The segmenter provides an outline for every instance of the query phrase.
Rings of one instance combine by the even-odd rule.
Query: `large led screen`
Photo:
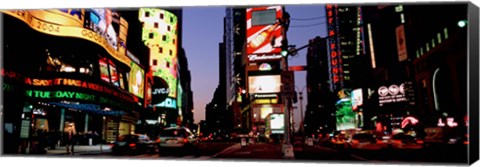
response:
[[[246,21],[247,29],[246,33],[247,37],[247,55],[258,54],[279,54],[281,50],[281,43],[283,39],[283,27],[278,20],[282,18],[282,14],[283,10],[281,6],[272,6],[268,7],[262,7],[248,8],[246,11]]]
[[[150,56],[149,63],[154,76],[160,77],[167,82],[170,90],[169,97],[176,99],[177,97],[177,66],[178,62],[177,57],[177,28],[178,20],[177,16],[170,12],[162,9],[146,8],[141,8],[139,12],[139,20],[143,23],[142,38],[144,42],[150,49]]]
[[[270,125],[271,133],[274,134],[282,134],[284,131],[285,120],[284,119],[284,114],[272,114],[270,117]]]
[[[107,60],[106,58],[102,58],[99,60],[100,70],[100,76],[103,81],[110,82],[109,70],[108,67]]]
[[[252,76],[248,77],[249,81],[249,92],[250,94],[259,93],[276,93],[280,92],[281,83],[281,79],[280,75],[265,75],[261,76]]]
[[[353,111],[352,106],[352,102],[350,98],[350,92],[347,90],[342,90],[338,92],[338,96],[340,100],[337,101],[335,105],[336,113],[336,127],[338,131],[343,130],[356,129],[357,127],[357,114]]]
[[[91,24],[87,26],[99,34],[106,39],[109,44],[116,50],[118,49],[118,44],[117,37],[119,33],[119,21],[120,19],[119,14],[111,9],[92,9],[89,16],[90,18],[90,22]]]
[[[254,115],[255,113],[257,117],[256,117],[255,121],[262,122],[270,114],[277,113],[281,113],[282,111],[282,107],[277,105],[272,105],[266,104],[268,105],[260,105],[253,107]]]
[[[129,91],[133,94],[141,98],[145,97],[144,96],[144,71],[140,66],[135,63],[132,62],[131,69],[129,73],[129,78],[128,76],[129,82],[128,80],[129,86]]]

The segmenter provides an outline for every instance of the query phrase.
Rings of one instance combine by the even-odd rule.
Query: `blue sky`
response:
[[[192,88],[194,96],[194,115],[195,123],[205,119],[205,106],[212,98],[215,90],[218,84],[219,66],[218,68],[219,58],[218,43],[222,42],[223,28],[223,18],[225,15],[225,7],[185,7],[183,11],[183,46],[186,52],[192,77]],[[308,41],[316,36],[325,37],[326,35],[325,14],[323,5],[315,4],[317,5],[289,5],[285,6],[286,11],[290,13],[291,19],[290,28],[287,33],[288,39],[290,44],[299,47],[306,45]],[[289,59],[289,65],[306,65],[306,49],[298,51],[298,55]],[[306,84],[306,72],[295,72],[295,82],[298,89],[302,89]],[[295,118],[295,122],[299,122],[300,116],[299,106],[294,112]],[[304,97],[303,104],[306,105],[306,97]],[[302,90],[306,95],[306,88]]]

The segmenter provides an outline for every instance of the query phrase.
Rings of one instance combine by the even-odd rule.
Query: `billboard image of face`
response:
[[[150,66],[154,76],[160,77],[167,82],[170,90],[169,98],[177,98],[177,63],[178,65],[177,56],[177,30],[178,18],[172,13],[166,10],[150,8],[141,8],[139,12],[139,20],[143,23],[142,38],[145,43],[150,49]]]
[[[246,13],[247,31],[246,33],[247,37],[247,55],[256,54],[276,54],[280,53],[281,49],[281,42],[283,39],[283,28],[280,24],[278,20],[282,18],[282,10],[283,10],[281,6],[271,6],[269,7],[264,7],[248,8]]]
[[[141,98],[145,97],[144,96],[144,70],[139,66],[135,63],[132,63],[131,68],[128,79],[129,79],[128,84],[129,82],[129,91],[133,94]]]
[[[281,80],[281,79],[280,75],[269,75],[267,76],[250,76],[249,79],[249,92],[250,94],[257,93],[276,93],[280,92]]]
[[[106,39],[111,46],[116,50],[118,49],[118,44],[117,39],[119,31],[119,22],[114,22],[114,20],[118,20],[119,16],[118,13],[114,12],[110,9],[92,9],[90,13],[90,19],[91,23],[90,28],[92,29]]]

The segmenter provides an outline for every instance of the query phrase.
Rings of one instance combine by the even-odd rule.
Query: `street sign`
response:
[[[282,86],[282,97],[285,98],[293,98],[294,96],[295,91],[294,84],[294,78],[293,71],[283,71],[282,74],[281,78]]]
[[[307,70],[307,66],[290,66],[288,67],[289,71],[306,71]]]

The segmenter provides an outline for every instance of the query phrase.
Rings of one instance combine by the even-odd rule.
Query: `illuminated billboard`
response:
[[[246,11],[246,23],[247,27],[246,33],[247,37],[247,48],[246,53],[247,55],[264,54],[279,54],[281,51],[281,42],[283,39],[283,27],[278,20],[282,18],[283,10],[281,6],[270,6],[268,7],[262,7],[248,8]]]
[[[284,114],[271,114],[270,117],[270,129],[272,134],[283,134],[284,132],[284,124],[285,126]]]
[[[265,119],[269,114],[278,113],[282,113],[282,106],[280,105],[270,105],[266,104],[268,105],[262,105],[254,106],[253,108],[254,120],[257,122],[263,122]]]
[[[104,38],[105,38],[109,45],[113,47],[116,50],[118,50],[118,44],[117,37],[119,33],[120,18],[119,14],[111,9],[92,9],[89,13],[90,22],[85,26],[91,29],[95,32],[99,34]]]
[[[106,32],[102,32],[100,26],[100,15],[96,24],[91,21],[92,13],[97,13],[93,10],[79,9],[59,9],[57,10],[3,10],[2,13],[3,13],[16,18],[24,22],[31,28],[42,33],[55,36],[79,38],[87,40],[97,44],[102,47],[114,58],[128,66],[130,65],[131,60],[123,53],[118,51],[118,42],[114,40],[122,39],[126,39],[126,35],[111,37],[113,36],[112,31],[108,32],[110,28],[105,28]],[[119,18],[121,25],[116,25],[118,18],[114,18],[118,16],[113,14],[112,25],[119,27],[120,32],[125,32],[126,31],[125,27],[126,21],[121,18]],[[121,40],[120,46],[124,46],[124,45]],[[90,19],[86,19],[87,14]],[[93,16],[94,20],[95,16]]]
[[[178,18],[174,14],[166,10],[150,8],[141,8],[139,12],[139,20],[143,23],[142,38],[146,46],[150,47],[150,54],[149,63],[154,77],[160,77],[168,83],[169,93],[170,100],[176,100],[177,96],[177,68],[178,64],[177,55],[177,40],[178,28],[177,30]],[[152,87],[152,91],[157,88]]]
[[[336,130],[340,131],[341,130],[357,129],[357,115],[352,109],[352,104],[348,90],[342,90],[338,92],[338,96],[340,100],[337,101],[335,105],[336,111]]]
[[[342,87],[343,83],[343,78],[342,71],[343,73],[342,62],[341,53],[339,43],[339,38],[338,31],[339,33],[338,21],[338,17],[336,13],[337,9],[337,5],[329,5],[331,4],[327,5],[326,4],[327,22],[328,47],[329,57],[328,55],[330,77],[332,82],[332,86],[334,90],[338,90],[337,89]]]
[[[363,104],[363,93],[362,89],[357,89],[353,90],[351,94],[351,98],[352,106],[353,110],[357,110],[359,106],[362,106]]]
[[[111,83],[110,82],[110,78],[108,66],[107,59],[105,58],[101,58],[99,59],[100,71],[100,76],[103,81]]]
[[[410,102],[413,100],[414,94],[411,82],[403,82],[405,83],[396,84],[392,84],[388,85],[380,86],[377,91],[378,92],[379,106],[382,106],[389,103]]]
[[[248,77],[249,83],[249,92],[250,94],[259,93],[276,93],[280,92],[281,83],[281,79],[280,75],[264,75],[260,76],[250,76]]]
[[[131,68],[129,73],[128,82],[129,88],[129,92],[141,98],[145,97],[144,96],[144,71],[140,66],[135,63],[132,62]]]

